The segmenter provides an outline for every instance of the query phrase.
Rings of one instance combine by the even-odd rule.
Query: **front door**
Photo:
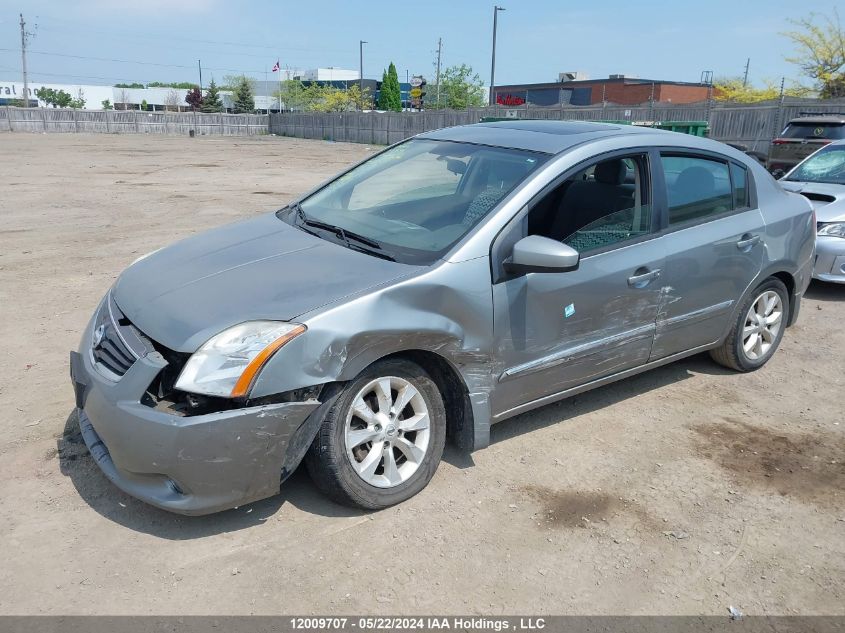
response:
[[[648,157],[645,153],[612,158],[579,170],[533,203],[526,219],[516,224],[522,228],[518,236],[537,234],[566,242],[582,254],[578,270],[554,273],[534,273],[498,278],[494,269],[493,297],[495,352],[501,364],[492,401],[494,419],[505,417],[516,408],[583,384],[644,364],[650,356],[658,308],[661,302],[664,259],[661,240],[656,238],[651,203]]]

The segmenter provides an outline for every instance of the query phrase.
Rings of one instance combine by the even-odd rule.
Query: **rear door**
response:
[[[656,185],[656,196],[663,196],[661,219],[664,229],[663,242],[666,253],[665,274],[661,278],[663,292],[651,356],[653,360],[717,342],[725,331],[737,303],[761,270],[765,246],[763,239],[765,223],[757,204],[749,174],[744,167],[716,154],[687,153],[672,150],[661,153],[656,176],[665,182]]]

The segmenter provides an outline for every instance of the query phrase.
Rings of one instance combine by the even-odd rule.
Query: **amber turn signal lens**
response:
[[[260,352],[247,366],[236,383],[231,393],[231,398],[245,397],[249,392],[259,372],[263,366],[271,357],[275,352],[291,340],[306,331],[305,325],[299,325],[271,343]]]

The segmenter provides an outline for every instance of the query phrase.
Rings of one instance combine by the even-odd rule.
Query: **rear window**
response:
[[[782,138],[797,139],[829,139],[836,140],[845,138],[845,125],[839,124],[790,123],[785,129],[781,135]]]

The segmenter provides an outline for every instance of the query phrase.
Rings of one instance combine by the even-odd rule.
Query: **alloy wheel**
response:
[[[742,334],[742,348],[745,355],[749,360],[755,361],[760,360],[767,356],[776,342],[783,323],[783,302],[779,293],[772,290],[767,290],[757,297],[748,310]]]
[[[416,472],[426,455],[430,439],[430,421],[428,407],[420,391],[408,380],[394,376],[376,378],[365,385],[354,398],[345,422],[345,435],[346,453],[354,470],[363,481],[375,487],[392,488],[405,482]]]

